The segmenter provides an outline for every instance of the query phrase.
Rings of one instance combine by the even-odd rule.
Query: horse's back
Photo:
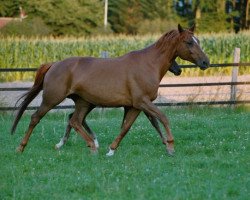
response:
[[[129,96],[128,77],[127,68],[119,65],[119,59],[105,59],[89,57],[71,57],[59,62],[55,63],[48,72],[44,80],[44,93],[50,94],[47,96],[55,95],[59,96],[61,95],[66,97],[72,94],[75,94],[90,102],[94,104],[106,106],[115,106],[116,104],[127,105],[131,103]]]

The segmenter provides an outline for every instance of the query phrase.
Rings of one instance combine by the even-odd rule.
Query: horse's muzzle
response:
[[[196,64],[200,67],[201,70],[205,70],[209,67],[210,63],[209,60],[204,60],[199,63]]]

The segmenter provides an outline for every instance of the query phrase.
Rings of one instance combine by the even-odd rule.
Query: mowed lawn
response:
[[[10,114],[0,114],[0,199],[100,199],[200,199],[250,199],[250,113],[249,108],[245,107],[234,109],[226,107],[189,107],[187,108],[162,108],[163,112],[168,116],[172,131],[175,137],[175,156],[171,158],[167,155],[158,135],[144,115],[140,115],[123,141],[113,157],[107,157],[108,146],[119,133],[123,113],[122,109],[95,110],[88,118],[89,124],[97,134],[100,144],[98,155],[92,155],[83,140],[73,131],[68,143],[59,151],[54,149],[54,145],[59,142],[67,123],[67,115],[70,111],[51,112],[45,116],[35,130],[23,154],[15,153],[16,148],[21,140],[28,125],[30,117],[30,112],[26,113],[21,120],[14,135],[10,135],[10,128],[14,117]]]

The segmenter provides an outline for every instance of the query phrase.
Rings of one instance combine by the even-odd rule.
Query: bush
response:
[[[49,27],[45,24],[41,18],[34,18],[32,19],[25,19],[21,21],[18,20],[14,20],[1,29],[0,30],[0,34],[6,36],[24,36],[28,37],[33,36],[46,36],[52,33]]]

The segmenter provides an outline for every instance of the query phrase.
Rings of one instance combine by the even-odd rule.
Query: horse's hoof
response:
[[[105,155],[108,156],[113,156],[115,151],[116,150],[113,150],[109,148],[109,152]]]
[[[98,150],[96,149],[91,149],[91,154],[93,155],[97,155],[98,154]]]
[[[24,151],[24,147],[20,145],[20,146],[16,148],[16,152],[18,153],[22,153]]]
[[[64,144],[63,140],[59,140],[61,141],[55,145],[55,149],[57,150],[61,148]]]
[[[174,156],[174,151],[175,153],[174,149],[167,149],[167,154],[170,156]]]

